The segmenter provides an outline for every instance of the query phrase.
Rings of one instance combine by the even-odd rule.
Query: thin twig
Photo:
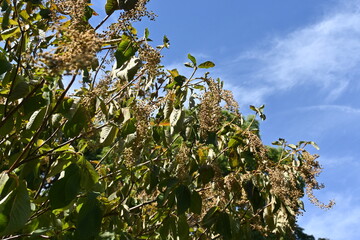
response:
[[[95,73],[93,80],[91,84],[91,88],[93,89],[95,84],[96,79],[99,72],[106,59],[108,54],[109,54],[110,50],[110,48],[106,53],[102,60],[102,61],[98,67]]]
[[[47,139],[39,146],[30,154],[29,155],[35,154],[36,152],[37,151],[52,139],[56,134],[63,126],[67,121],[67,120],[65,121],[56,129],[55,130],[51,135],[52,136],[47,137],[49,138]]]
[[[129,211],[133,211],[134,210],[142,207],[153,203],[157,201],[158,200],[155,199],[145,202],[142,203],[133,207],[129,208]]]
[[[36,140],[38,136],[48,122],[50,118],[53,114],[57,108],[62,102],[67,92],[68,92],[72,85],[75,81],[77,75],[77,71],[73,76],[70,82],[67,87],[63,92],[57,101],[53,109],[49,112],[43,121],[41,125],[33,136],[30,141],[25,147],[21,154],[18,157],[7,171],[7,172],[11,172],[12,171],[20,165],[22,164],[22,159],[28,152]]]
[[[39,155],[34,156],[29,158],[27,158],[22,161],[21,161],[20,165],[22,164],[33,160],[50,154],[56,150],[66,145],[71,143],[87,134],[94,132],[92,131],[96,131],[106,126],[106,124],[104,125],[99,127],[93,130],[79,135],[57,146],[50,150]]]
[[[110,153],[115,147],[116,145],[116,141],[111,148],[109,150],[99,161],[96,165],[95,168],[97,169],[100,165]]]
[[[2,115],[6,116],[7,109],[9,102],[10,97],[14,89],[17,75],[18,71],[19,71],[22,57],[22,53],[21,50],[23,48],[24,40],[24,33],[25,33],[22,28],[21,23],[19,19],[19,15],[17,11],[17,1],[15,0],[13,1],[15,11],[17,18],[17,20],[21,34],[19,51],[16,68],[10,87],[9,94],[8,92],[8,96],[6,99],[4,107],[4,114]]]
[[[46,81],[43,79],[40,83],[36,85],[32,91],[24,97],[22,101],[15,107],[10,110],[7,115],[5,115],[5,111],[4,114],[5,118],[0,122],[0,128],[4,125],[7,120],[29,99],[44,83]]]
[[[112,13],[108,15],[95,27],[94,31],[95,30],[96,31],[97,30],[105,23],[112,14]]]

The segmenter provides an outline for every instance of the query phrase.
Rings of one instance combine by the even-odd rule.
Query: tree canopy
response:
[[[325,208],[331,207],[332,201],[327,205],[320,203],[313,194],[313,190],[323,188],[316,179],[321,170],[317,157],[305,149],[308,145],[317,146],[314,142],[304,141],[291,145],[284,139],[276,140],[272,146],[265,146],[261,140],[259,130],[259,120],[265,120],[264,107],[249,106],[255,113],[249,116],[242,115],[231,91],[223,89],[223,82],[209,73],[199,74],[198,69],[210,69],[216,65],[212,61],[197,62],[197,58],[188,53],[189,62],[184,65],[193,70],[191,76],[184,76],[176,69],[167,69],[161,65],[162,50],[171,46],[166,35],[159,46],[151,42],[149,29],[140,34],[132,25],[143,18],[155,19],[155,15],[146,8],[147,0],[108,0],[103,7],[107,17],[100,20],[90,0],[1,0],[0,57],[0,235],[3,239],[214,239],[296,239],[296,216],[303,212],[302,198],[306,192],[312,203]],[[118,16],[118,22],[109,22],[109,15]]]

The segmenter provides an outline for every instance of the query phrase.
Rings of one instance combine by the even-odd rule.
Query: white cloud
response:
[[[268,94],[273,90],[267,87],[259,87],[250,91],[245,87],[243,87],[233,84],[229,81],[225,80],[224,83],[224,89],[231,90],[233,93],[235,99],[240,100],[239,102],[242,104],[246,104],[248,103],[254,105],[259,105],[263,103],[263,96]],[[220,77],[223,80],[225,79]]]
[[[301,85],[305,85],[322,90],[327,94],[327,101],[331,101],[336,99],[340,96],[351,86],[357,85],[360,77],[360,9],[360,1],[352,1],[351,5],[347,0],[344,6],[336,6],[336,10],[326,16],[316,23],[297,30],[291,33],[286,36],[273,39],[267,47],[245,53],[240,58],[236,59],[235,64],[240,65],[251,60],[256,66],[251,73],[247,76],[249,80],[243,87],[239,88],[239,96],[250,91],[255,91],[259,85],[268,90],[259,92],[263,93],[259,95],[261,101],[267,96],[275,93],[279,91],[285,91]],[[247,99],[240,96],[240,99],[243,103]]]
[[[348,114],[357,115],[359,115],[360,113],[360,109],[348,106],[342,105],[315,105],[317,106],[313,106],[301,108],[298,110],[310,111],[317,110],[324,111],[328,112],[328,111],[340,113],[340,112]]]

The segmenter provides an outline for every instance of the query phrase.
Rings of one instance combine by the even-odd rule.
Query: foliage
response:
[[[302,211],[302,199],[305,189],[313,202],[319,205],[311,190],[322,188],[315,179],[321,168],[315,157],[304,149],[307,145],[317,146],[312,142],[299,142],[296,146],[281,139],[274,143],[278,148],[264,146],[259,137],[257,116],[264,120],[263,107],[251,107],[255,114],[246,118],[241,115],[230,91],[223,90],[223,83],[210,77],[208,72],[198,77],[198,69],[210,69],[216,65],[209,61],[198,64],[194,56],[188,55],[190,62],[184,65],[194,70],[190,77],[183,76],[175,69],[166,71],[160,64],[161,50],[169,47],[169,41],[165,36],[163,43],[155,48],[150,45],[149,29],[141,37],[131,23],[145,17],[153,19],[154,15],[146,9],[147,0],[129,1],[107,1],[105,9],[108,16],[95,25],[97,14],[88,0],[1,0],[0,90],[0,235],[5,239],[25,238],[36,239],[212,239],[220,237],[224,239],[293,239],[296,216]],[[108,21],[110,14],[119,14],[119,21],[109,24],[107,30],[101,26]],[[76,81],[80,81],[81,87],[73,92]],[[108,67],[115,60],[113,70]]]

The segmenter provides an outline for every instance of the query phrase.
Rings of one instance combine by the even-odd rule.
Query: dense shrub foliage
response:
[[[308,144],[317,147],[312,141],[289,144],[283,139],[274,142],[275,147],[264,146],[260,138],[257,118],[265,120],[263,107],[250,106],[255,115],[243,117],[231,92],[223,89],[223,83],[209,74],[199,75],[197,69],[210,69],[216,65],[209,61],[198,63],[195,57],[189,54],[186,66],[194,70],[191,76],[184,76],[175,69],[167,70],[161,65],[161,51],[169,46],[169,41],[165,36],[162,45],[153,48],[147,29],[141,34],[131,24],[145,17],[153,20],[155,16],[146,7],[147,0],[109,1],[103,7],[107,17],[101,21],[88,0],[1,0],[0,88],[0,235],[5,239],[195,239],[293,239],[297,215],[303,210],[302,198],[305,192],[313,203],[325,207],[313,195],[311,190],[323,187],[315,180],[321,169],[316,157],[304,149]],[[111,14],[120,16],[117,22],[108,22]]]

